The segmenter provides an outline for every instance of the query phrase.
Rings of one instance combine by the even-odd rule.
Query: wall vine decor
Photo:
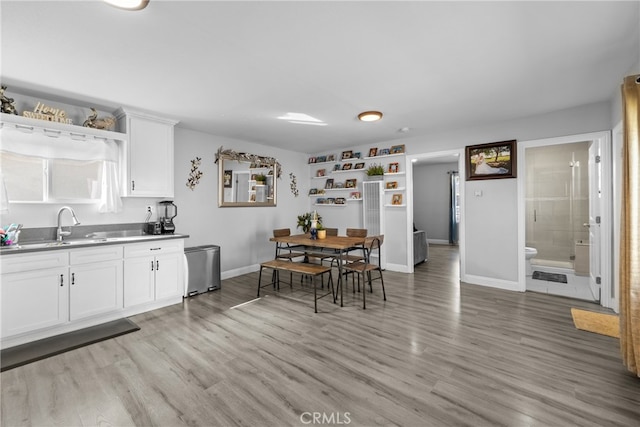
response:
[[[198,185],[203,173],[198,169],[201,163],[201,157],[197,157],[191,161],[191,168],[187,182],[186,186],[193,191],[196,185]]]
[[[289,176],[291,180],[290,186],[292,194],[294,194],[295,197],[298,197],[299,193],[298,189],[297,188],[297,180],[296,176],[292,173],[290,173]]]

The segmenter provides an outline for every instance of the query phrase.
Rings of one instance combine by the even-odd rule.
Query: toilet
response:
[[[533,270],[531,264],[531,259],[535,257],[537,255],[537,251],[535,248],[529,247],[525,247],[526,272],[526,276],[532,276],[533,272]]]

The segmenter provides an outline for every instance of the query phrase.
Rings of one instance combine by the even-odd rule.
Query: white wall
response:
[[[517,229],[517,179],[495,179],[497,180],[465,181],[465,199],[463,203],[464,209],[466,257],[465,271],[461,272],[462,281],[510,289],[518,289],[518,248],[525,242],[518,242]],[[514,139],[521,141],[525,140],[592,132],[610,129],[611,106],[608,101],[521,119],[468,128],[460,127],[452,130],[435,133],[430,136],[403,140],[410,154],[435,152],[462,148],[471,145]],[[482,196],[475,196],[476,191],[480,191]]]
[[[177,128],[175,134],[175,202],[178,206],[179,212],[175,219],[176,231],[190,236],[185,242],[185,247],[212,244],[221,246],[221,267],[223,278],[233,276],[256,269],[259,262],[273,257],[274,245],[268,241],[274,228],[289,228],[295,233],[297,215],[307,211],[308,207],[308,168],[306,155],[248,142],[220,137],[194,131]],[[218,207],[218,170],[215,162],[215,154],[220,146],[236,151],[275,157],[281,163],[283,170],[278,183],[277,207]],[[191,160],[197,157],[203,158],[199,169],[204,173],[199,183],[192,191],[186,185],[191,166]],[[290,189],[290,180],[289,175],[292,171],[297,176],[299,196],[295,198]]]
[[[413,172],[414,189],[413,194],[413,211],[416,228],[426,231],[427,239],[445,242],[449,242],[449,214],[450,192],[450,177],[448,171],[458,171],[458,162],[452,163],[414,165]]]
[[[272,256],[273,245],[267,242],[273,228],[288,227],[294,231],[296,215],[310,209],[307,156],[244,141],[233,140],[179,128],[176,128],[175,160],[175,200],[179,210],[176,222],[177,232],[191,235],[185,245],[217,244],[221,246],[222,270],[225,276],[238,274],[255,268],[256,263]],[[469,282],[515,289],[518,278],[516,255],[520,244],[517,237],[517,199],[515,178],[465,182],[466,256],[466,268],[461,274],[462,279]],[[413,154],[452,150],[469,145],[513,139],[528,140],[606,130],[611,128],[611,102],[603,102],[537,116],[475,127],[465,127],[463,122],[458,128],[434,133],[424,137],[382,142],[375,145],[381,147],[404,143],[407,153]],[[282,178],[279,182],[278,206],[271,208],[217,208],[217,167],[214,163],[216,150],[222,145],[230,149],[277,157],[283,166]],[[74,205],[82,224],[96,224],[142,222],[145,216],[144,206],[156,203],[157,199],[124,199],[124,212],[117,214],[98,214],[94,205]],[[27,227],[55,226],[58,205],[13,205],[8,215],[3,215],[2,223],[21,222]],[[200,185],[192,191],[185,186],[191,164],[190,159],[201,156],[203,176]],[[406,237],[399,235],[400,240],[393,245],[393,253],[398,259],[406,257]],[[299,196],[294,198],[289,189],[289,171],[298,177]],[[340,221],[350,224],[360,224],[361,219],[344,216]],[[409,226],[403,216],[394,225],[405,227]],[[344,147],[366,153],[369,147]],[[475,190],[483,191],[483,197],[474,197]]]

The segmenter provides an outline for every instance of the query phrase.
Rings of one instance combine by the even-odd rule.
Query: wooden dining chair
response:
[[[362,277],[363,286],[362,289],[363,309],[366,309],[366,295],[367,291],[365,283],[369,283],[369,292],[373,293],[372,281],[376,280],[380,280],[383,294],[383,300],[386,301],[386,296],[381,265],[380,248],[384,240],[384,235],[366,237],[365,243],[366,254],[366,259],[362,261],[358,261],[347,264],[343,267],[347,273],[352,273],[358,276],[358,290],[360,290],[360,277]],[[372,255],[377,249],[377,263],[371,261]],[[374,278],[373,274],[377,272],[378,276]]]
[[[286,259],[292,260],[296,258],[304,257],[304,252],[299,251],[300,246],[292,246],[288,244],[282,244],[276,241],[276,251],[275,258]],[[281,229],[273,229],[273,237],[283,237],[290,236],[291,233],[289,228],[285,228]]]
[[[275,259],[287,260],[293,262],[297,258],[305,258],[305,253],[298,250],[302,248],[298,245],[281,244],[280,242],[276,242],[276,248]],[[290,235],[291,233],[289,228],[284,228],[280,229],[273,229],[273,237],[285,237]],[[274,269],[272,280],[275,284],[276,280],[279,282],[279,276]],[[291,285],[293,280],[292,272],[290,272],[289,284]]]
[[[325,228],[327,237],[328,236],[338,236],[338,228]]]

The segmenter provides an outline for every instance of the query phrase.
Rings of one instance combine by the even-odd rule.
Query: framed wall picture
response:
[[[356,188],[357,184],[357,179],[347,179],[345,183],[345,187],[348,188]]]
[[[353,199],[361,199],[361,193],[359,192],[351,192],[350,194],[350,198]]]
[[[392,205],[402,205],[403,194],[393,194],[391,202]]]
[[[368,157],[375,157],[377,154],[377,150],[379,149],[375,148],[370,148],[369,151]]]
[[[336,159],[336,155],[334,154],[330,154],[332,155],[328,155],[326,159],[327,162],[334,162]]]
[[[341,170],[342,165],[340,164],[335,164],[334,167],[335,168],[332,170],[337,171]]]
[[[310,157],[308,162],[309,164],[316,163],[316,157]]]
[[[390,148],[390,154],[400,154],[405,152],[405,145],[403,144],[401,145],[395,145]]]
[[[325,189],[333,189],[334,179],[330,178],[326,180],[325,185]]]
[[[353,157],[353,153],[350,149],[349,151],[343,151],[341,157],[342,160],[350,159]]]
[[[316,195],[317,193],[317,189],[315,188],[311,188],[309,191],[309,195]]]
[[[326,175],[326,170],[324,169],[319,169],[318,171],[317,169],[317,175],[315,176],[319,177],[322,177]]]
[[[319,156],[316,158],[316,162],[318,163],[322,163],[327,161],[326,156]]]
[[[389,155],[390,153],[390,152],[389,148],[383,148],[379,150],[378,151],[377,155],[381,156],[385,155]]]
[[[352,163],[345,163],[344,165],[343,163],[342,170],[351,170],[352,166]]]
[[[397,189],[398,187],[398,182],[396,181],[391,181],[386,183],[386,189]]]
[[[356,163],[354,169],[363,169],[365,165],[365,163],[363,162],[358,162],[360,163]]]
[[[398,173],[399,171],[399,163],[395,162],[394,163],[390,163],[388,166],[388,173]]]
[[[517,166],[516,157],[516,140],[510,140],[493,143],[469,146],[465,147],[466,176],[466,180],[500,179],[501,178],[516,178],[516,170]]]

